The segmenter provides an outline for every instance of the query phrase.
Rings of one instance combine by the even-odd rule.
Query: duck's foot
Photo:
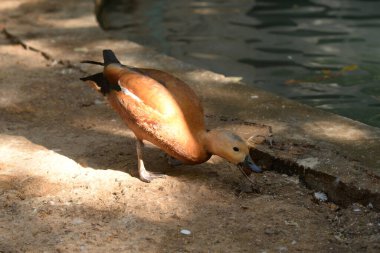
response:
[[[144,182],[149,183],[153,180],[159,178],[165,178],[166,175],[162,173],[151,172],[146,170],[145,171],[145,167],[142,171],[140,167],[139,170],[139,176],[140,180]]]
[[[161,178],[165,177],[165,175],[161,173],[158,173],[147,171],[145,168],[143,160],[143,150],[144,144],[142,140],[137,139],[136,146],[137,150],[138,166],[139,177],[141,181],[148,183],[157,178]]]

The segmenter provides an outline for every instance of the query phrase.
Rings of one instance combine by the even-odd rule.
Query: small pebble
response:
[[[277,234],[277,232],[271,228],[266,228],[264,231],[265,234],[270,235]]]
[[[180,233],[184,235],[190,235],[191,233],[191,231],[186,229],[181,229]]]
[[[330,203],[329,206],[330,210],[334,211],[338,211],[340,208],[340,207],[333,203]]]

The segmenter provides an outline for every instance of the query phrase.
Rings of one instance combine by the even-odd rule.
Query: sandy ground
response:
[[[368,207],[354,204],[344,209],[330,202],[319,202],[313,197],[314,192],[302,185],[297,178],[268,171],[260,175],[251,176],[256,184],[250,185],[237,169],[217,157],[202,165],[170,167],[158,148],[148,145],[145,151],[146,165],[150,170],[166,172],[168,177],[146,184],[136,178],[136,157],[133,136],[101,97],[77,79],[84,74],[77,68],[69,68],[59,64],[52,64],[39,54],[10,43],[4,34],[0,34],[0,223],[0,252],[270,252],[380,252],[380,215]],[[206,108],[209,125],[224,125],[219,115],[212,115],[212,108]],[[190,230],[191,235],[181,234],[182,229]]]

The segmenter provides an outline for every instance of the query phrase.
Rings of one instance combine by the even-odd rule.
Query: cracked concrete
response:
[[[49,62],[49,65],[52,65],[59,64],[67,68],[74,69],[75,69],[83,73],[87,73],[81,69],[78,65],[74,65],[68,60],[56,59],[54,58],[46,52],[37,48],[31,46],[23,41],[22,39],[11,33],[4,27],[0,27],[2,32],[12,45],[13,44],[17,44],[21,46],[26,50],[29,50],[36,53],[41,55],[43,58]]]

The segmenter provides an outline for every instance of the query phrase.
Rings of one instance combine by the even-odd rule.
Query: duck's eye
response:
[[[239,151],[239,148],[237,147],[233,147],[233,150],[237,152]]]

